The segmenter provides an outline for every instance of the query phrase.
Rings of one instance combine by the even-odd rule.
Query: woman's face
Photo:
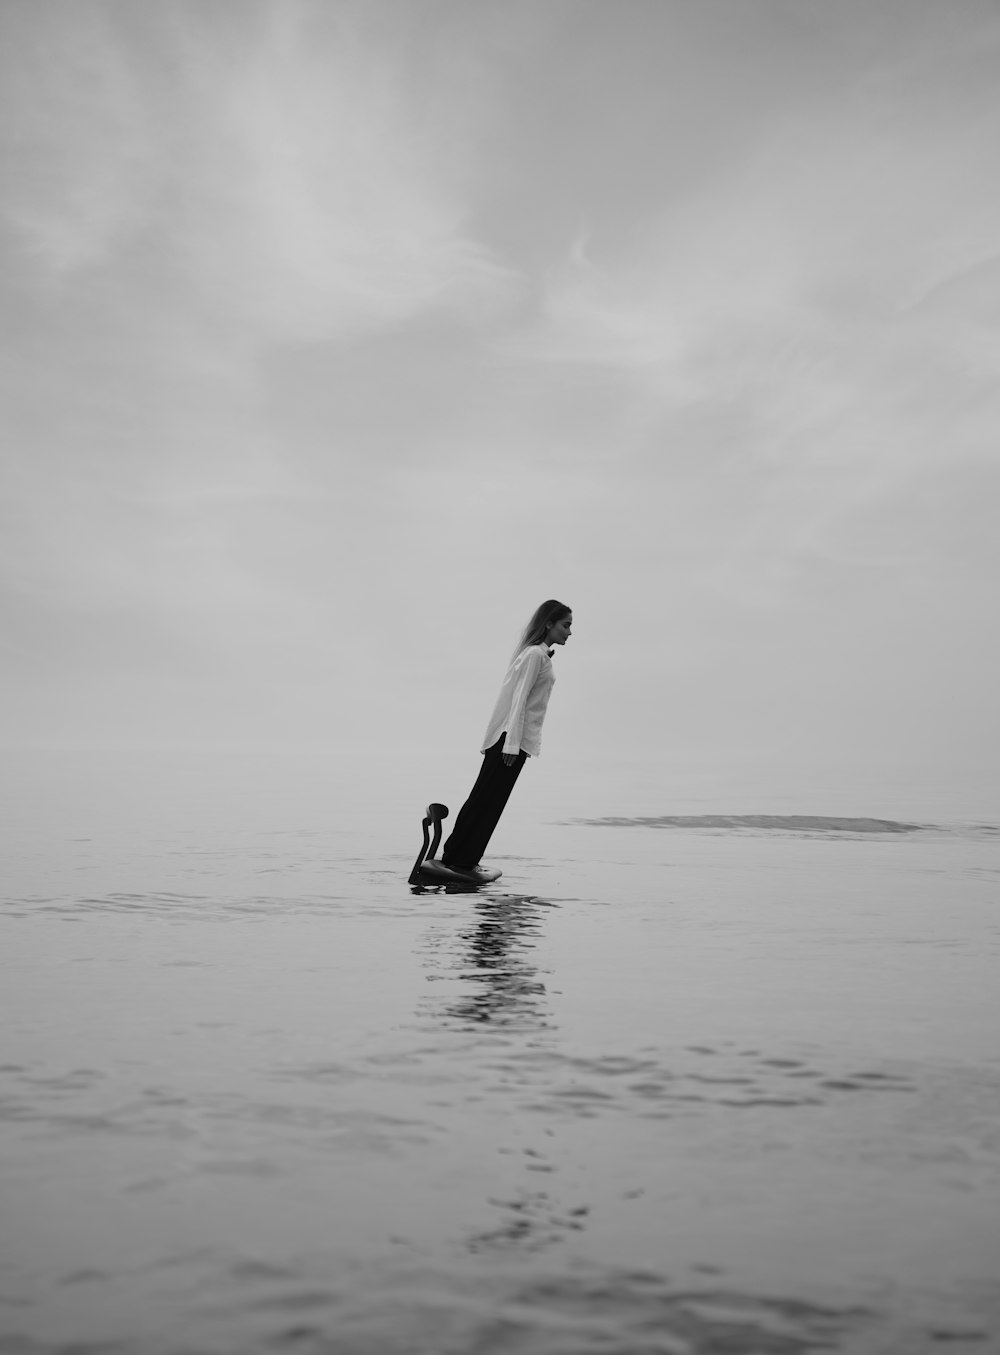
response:
[[[564,645],[571,634],[572,622],[572,613],[564,618],[551,624],[547,633],[547,643]]]

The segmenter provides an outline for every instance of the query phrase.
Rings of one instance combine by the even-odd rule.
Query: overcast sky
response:
[[[806,759],[902,760],[927,767],[984,764],[997,757],[1000,365],[1000,12],[994,0],[362,0],[0,0],[0,285],[4,739],[8,745],[476,749],[516,634],[537,602],[554,595],[574,607],[575,636],[561,654],[545,746],[654,756],[781,753]]]

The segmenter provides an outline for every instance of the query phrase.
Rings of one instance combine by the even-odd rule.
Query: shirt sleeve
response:
[[[520,752],[527,700],[542,667],[542,651],[536,647],[525,651],[524,662],[514,684],[503,752],[514,754]]]

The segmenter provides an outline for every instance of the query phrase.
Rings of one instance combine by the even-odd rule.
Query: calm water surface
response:
[[[846,800],[827,789],[686,781],[669,786],[627,768],[600,781],[528,774],[495,845],[503,879],[480,893],[414,892],[407,885],[424,798],[458,799],[467,768],[444,768],[443,788],[329,761],[15,758],[5,785],[6,836],[2,916],[0,1352],[334,1352],[338,1355],[769,1353],[1000,1350],[999,838],[983,799],[929,801],[905,785]],[[837,814],[918,824],[908,831],[831,824]],[[777,824],[792,814],[813,815],[810,826]],[[668,814],[686,823],[635,824]]]

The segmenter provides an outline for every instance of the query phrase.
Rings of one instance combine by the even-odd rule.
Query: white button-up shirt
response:
[[[533,645],[521,650],[512,661],[508,669],[486,733],[481,751],[486,752],[506,730],[503,752],[516,753],[523,749],[531,756],[540,755],[541,729],[555,677],[548,649],[543,645]]]

